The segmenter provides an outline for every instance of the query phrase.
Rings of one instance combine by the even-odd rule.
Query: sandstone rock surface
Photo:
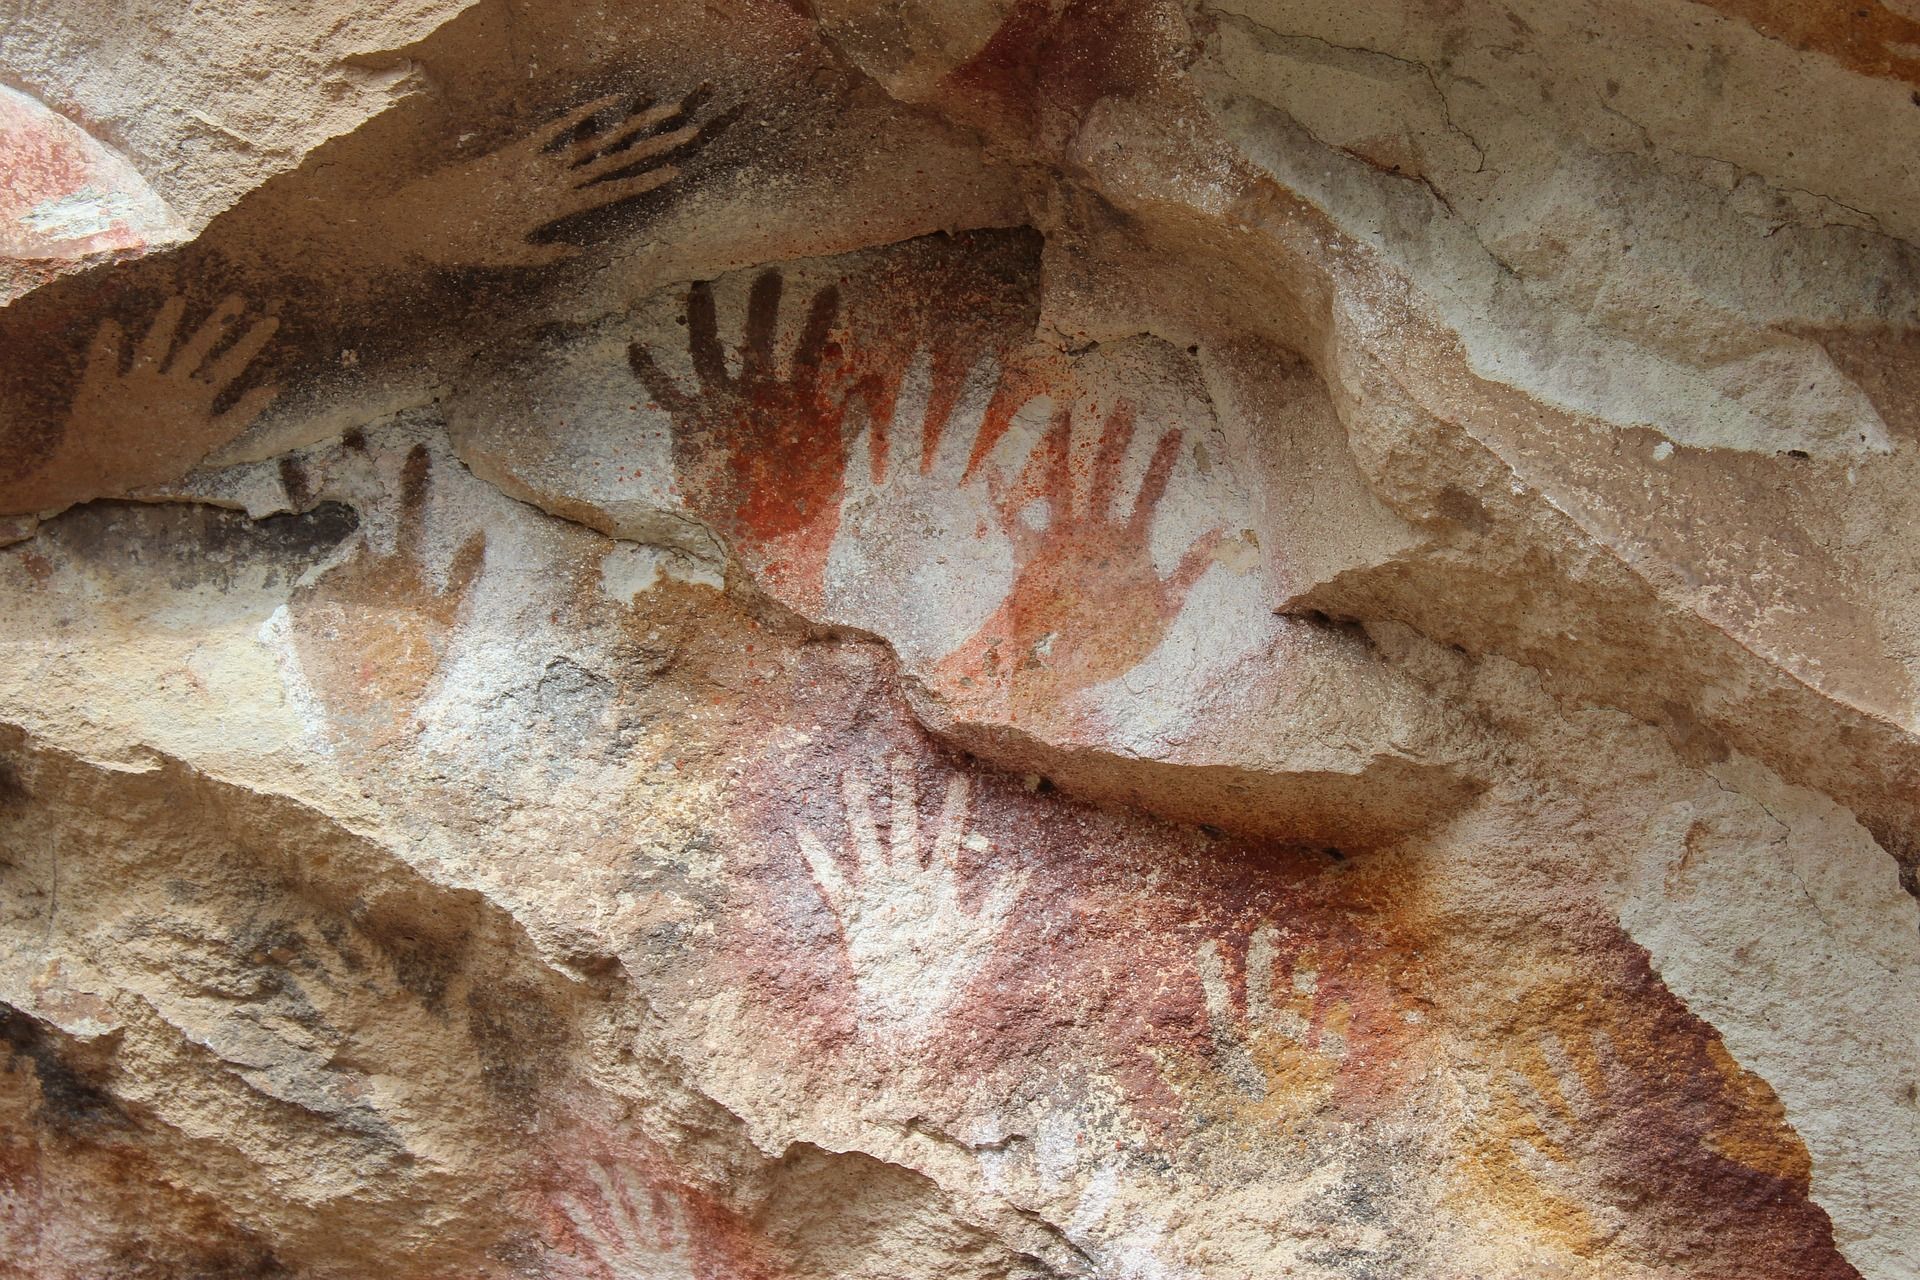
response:
[[[1905,1],[742,0],[724,4],[477,0],[272,7],[145,0],[128,8],[0,2],[0,1227],[0,1277],[534,1278],[969,1277],[1784,1280],[1920,1278],[1920,11]]]

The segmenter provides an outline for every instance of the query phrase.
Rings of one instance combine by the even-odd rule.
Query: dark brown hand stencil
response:
[[[447,266],[541,267],[580,252],[571,244],[535,241],[534,237],[559,221],[641,195],[677,178],[681,170],[662,158],[699,140],[708,126],[691,122],[699,94],[669,104],[622,107],[628,95],[614,94],[586,104],[528,136],[471,161],[443,167],[402,187],[379,209],[380,236],[368,238],[371,251]]]
[[[1,474],[0,510],[46,509],[180,478],[212,450],[240,435],[276,396],[276,387],[259,385],[242,393],[224,411],[215,409],[265,347],[280,323],[272,316],[256,320],[221,350],[233,323],[246,310],[244,299],[230,295],[184,340],[178,336],[188,303],[177,295],[164,303],[145,335],[128,351],[125,330],[111,318],[98,325],[62,427],[41,459],[16,466],[11,476]]]
[[[730,539],[749,567],[768,576],[770,584],[800,591],[803,601],[817,590],[825,555],[838,521],[846,456],[842,422],[846,403],[839,348],[831,341],[839,310],[839,291],[830,285],[816,294],[784,371],[777,364],[774,350],[784,281],[777,271],[767,271],[754,280],[735,375],[728,372],[710,283],[694,284],[686,304],[690,356],[698,387],[690,394],[660,368],[651,350],[638,339],[629,348],[630,367],[656,404],[671,417],[677,477],[687,506]]]
[[[1149,537],[1178,457],[1183,432],[1170,429],[1158,442],[1135,500],[1125,515],[1116,513],[1125,460],[1135,433],[1135,411],[1123,401],[1108,415],[1097,443],[1085,501],[1076,494],[1071,410],[1059,410],[1019,479],[995,495],[1001,522],[1015,548],[1016,578],[1005,602],[972,639],[942,663],[942,681],[1012,685],[1015,712],[1046,710],[1062,696],[1114,678],[1135,666],[1157,647],[1210,562],[1220,534],[1211,532],[1190,547],[1175,570],[1163,579],[1153,561]],[[1045,523],[1035,527],[1028,519],[1039,502],[1046,507]]]

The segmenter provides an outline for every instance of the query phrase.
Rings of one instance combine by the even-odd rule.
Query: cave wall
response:
[[[1911,1280],[1920,1258],[1920,11],[1908,0],[1371,0],[733,0],[706,4],[480,0],[351,5],[0,3],[0,1213],[0,1277],[953,1277]]]

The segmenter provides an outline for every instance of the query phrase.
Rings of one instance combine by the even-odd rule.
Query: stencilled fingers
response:
[[[1503,1075],[1504,1090],[1521,1111],[1522,1125],[1507,1135],[1506,1154],[1550,1196],[1579,1210],[1598,1243],[1616,1235],[1628,1221],[1620,1187],[1611,1184],[1591,1162],[1605,1158],[1601,1145],[1603,1127],[1626,1106],[1625,1077],[1610,1036],[1603,1028],[1583,1029],[1571,1035],[1551,1027]]]
[[[841,299],[838,286],[829,285],[819,290],[812,300],[792,361],[795,380],[801,382],[811,391],[817,391],[821,383],[833,374],[827,356],[834,328],[840,319]]]
[[[971,783],[965,774],[957,773],[950,778],[941,814],[939,833],[936,840],[934,853],[935,861],[943,866],[957,869],[959,849],[965,836],[971,800]]]
[[[907,477],[919,474],[922,448],[921,435],[912,429],[915,422],[923,422],[928,409],[931,383],[932,355],[925,347],[917,349],[908,362],[891,397],[875,396],[855,396],[853,403],[863,407],[868,417],[864,428],[856,431],[849,445],[848,477],[866,480],[871,491],[894,490],[904,486]]]
[[[782,377],[775,349],[784,279],[778,270],[758,274],[751,287],[737,357],[739,374],[730,373],[711,280],[691,284],[683,310],[688,332],[687,354],[698,388],[691,393],[661,367],[646,340],[637,338],[629,346],[629,367],[656,403],[677,419],[732,418],[748,408],[755,392],[776,386],[805,398],[813,393],[828,372],[822,364],[841,310],[838,287],[826,285],[815,293]]]
[[[658,104],[619,92],[591,101],[563,115],[536,144],[540,151],[555,155],[576,191],[597,185],[612,186],[611,180],[631,169],[695,144],[709,130],[708,122],[695,122],[690,118],[711,94],[704,86],[674,102]],[[625,113],[606,119],[623,101],[629,104]],[[612,195],[592,203],[607,203],[622,196]],[[684,121],[677,128],[664,129],[675,121]]]
[[[180,382],[190,379],[220,392],[240,376],[258,356],[279,327],[278,318],[263,315],[222,351],[214,354],[228,334],[229,328],[248,309],[245,299],[238,294],[226,296],[186,339],[177,340],[188,303],[183,295],[168,297],[134,348],[130,362],[124,358],[125,332],[112,318],[101,321],[91,342],[83,379],[99,382],[164,379]]]
[[[1273,971],[1276,959],[1274,932],[1270,925],[1264,924],[1255,929],[1249,940],[1247,951],[1246,971],[1247,1004],[1249,1020],[1256,1026],[1277,1026],[1272,987]]]
[[[1319,975],[1306,952],[1283,961],[1277,928],[1266,922],[1252,930],[1243,953],[1244,1005],[1235,1001],[1226,958],[1218,940],[1205,938],[1195,947],[1195,968],[1200,979],[1209,1032],[1227,1073],[1257,1096],[1265,1091],[1264,1076],[1253,1064],[1276,1044],[1286,1044],[1336,1065],[1347,1057],[1346,1037],[1322,1015]]]
[[[175,295],[164,302],[144,337],[135,348],[131,371],[160,370],[173,346],[175,336],[186,307],[185,296]]]
[[[856,867],[863,880],[870,874],[880,875],[890,869],[881,839],[870,790],[865,777],[854,771],[843,780],[843,799],[856,855]]]
[[[884,841],[869,781],[856,770],[842,779],[842,796],[854,857],[855,885],[882,884],[891,875],[918,876],[957,872],[957,852],[966,834],[969,786],[964,774],[951,777],[930,861],[922,854],[918,807],[918,786],[912,761],[902,754],[888,761],[889,799]],[[811,831],[802,827],[796,837],[824,890],[831,881],[830,901],[849,902],[848,882],[831,850]]]
[[[1616,1105],[1615,1093],[1621,1070],[1610,1035],[1600,1028],[1569,1041],[1559,1030],[1549,1028],[1534,1047],[1538,1062],[1529,1069],[1507,1068],[1507,1087],[1524,1110],[1533,1133],[1516,1136],[1510,1144],[1532,1170],[1563,1178],[1570,1173],[1576,1154]]]
[[[535,267],[551,265],[580,254],[582,246],[550,235],[561,222],[643,195],[682,176],[678,160],[697,148],[721,126],[722,119],[701,114],[709,92],[703,88],[673,103],[657,105],[625,93],[606,95],[575,107],[485,155],[452,162],[401,186],[384,203],[383,236],[369,251],[445,266]]]
[[[223,299],[194,333],[178,346],[167,366],[167,373],[177,375],[191,374],[198,370],[226,334],[229,324],[245,310],[244,300],[237,295],[229,295]],[[246,361],[242,360],[239,367],[244,368]],[[177,326],[178,315],[173,322]]]
[[[893,866],[914,870],[920,858],[919,838],[918,790],[910,762],[897,755],[890,764],[891,804],[889,814],[889,850]]]
[[[850,447],[848,475],[867,479],[870,490],[897,493],[949,493],[973,486],[982,478],[967,471],[968,461],[982,428],[999,373],[996,361],[989,355],[977,360],[942,410],[943,400],[934,394],[936,355],[923,346],[914,352],[889,400],[854,437]],[[870,399],[860,399],[873,412]]]
[[[1247,1097],[1257,1099],[1264,1097],[1267,1091],[1265,1076],[1253,1059],[1251,1030],[1236,1014],[1229,989],[1226,968],[1218,942],[1208,937],[1196,948],[1196,965],[1201,981],[1209,1032],[1219,1068]]]
[[[841,787],[847,831],[843,853],[806,828],[796,831],[797,844],[824,901],[837,920],[857,988],[863,1022],[877,1032],[911,1038],[924,1034],[960,997],[984,963],[1029,879],[1023,869],[995,875],[973,907],[964,901],[960,854],[963,848],[988,846],[968,828],[971,799],[970,781],[962,774],[949,775],[936,830],[929,839],[918,814],[922,788],[911,757],[895,755],[885,763],[886,807],[884,830],[873,785],[862,771],[849,771]]]
[[[603,131],[590,125],[597,117],[628,97],[624,92],[614,92],[584,103],[564,113],[547,127],[546,136],[535,138],[540,150],[556,151],[566,147],[569,153],[565,160],[570,167],[591,156],[596,148],[604,142]]]
[[[849,898],[847,881],[841,872],[834,854],[809,830],[802,828],[795,833],[805,860],[831,911],[837,919],[844,919],[848,909]]]
[[[625,95],[615,94],[594,101],[569,115],[555,131],[549,149],[565,148],[565,160],[570,167],[579,168],[612,155],[622,154],[659,126],[685,114],[685,102],[647,105],[629,114],[621,124],[591,131],[584,136],[576,136],[582,126],[622,100]],[[694,127],[686,126],[675,134]]]
[[[603,1273],[615,1280],[644,1280],[659,1254],[672,1244],[670,1224],[657,1219],[658,1198],[650,1196],[644,1209],[626,1178],[614,1168],[596,1160],[585,1171],[594,1193],[587,1198],[570,1189],[555,1194],[554,1202],[566,1219],[572,1234],[585,1245]]]
[[[597,179],[578,187],[556,212],[555,221],[587,212],[645,194],[679,177],[681,171],[675,166],[668,165],[630,175]]]
[[[252,366],[278,329],[278,319],[268,315],[255,320],[222,349],[234,323],[244,315],[248,305],[240,295],[228,295],[184,340],[178,335],[188,307],[184,295],[167,298],[127,358],[125,330],[111,317],[102,321],[95,331],[70,412],[75,425],[97,431],[129,430],[145,426],[153,414],[175,414],[198,418],[218,430],[234,435],[254,419],[278,393],[272,384],[251,388],[217,416],[213,406]]]

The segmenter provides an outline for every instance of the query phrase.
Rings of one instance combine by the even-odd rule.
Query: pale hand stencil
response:
[[[683,1223],[671,1200],[632,1178],[617,1164],[602,1160],[587,1165],[581,1186],[557,1192],[553,1202],[565,1218],[560,1232],[577,1265],[572,1271],[583,1280],[676,1280],[696,1274],[685,1256]]]
[[[575,244],[537,241],[536,235],[557,222],[642,195],[675,179],[682,171],[666,157],[698,142],[706,125],[692,120],[700,95],[664,104],[635,104],[627,94],[612,94],[587,103],[524,137],[477,158],[441,167],[400,187],[374,212],[380,227],[364,244],[375,255],[416,259],[444,267],[527,267],[551,265],[581,252]]]
[[[170,478],[199,461],[208,451],[240,435],[275,397],[275,386],[251,387],[221,412],[215,406],[247,371],[278,328],[277,318],[256,318],[228,343],[229,329],[247,310],[240,296],[227,296],[189,336],[179,337],[188,301],[179,295],[164,302],[147,333],[126,352],[127,337],[115,319],[102,320],[90,347],[85,368],[72,400],[58,463],[70,456],[83,456],[130,487]]]
[[[851,441],[840,524],[827,561],[826,601],[837,617],[887,637],[908,661],[936,661],[956,648],[990,617],[1013,584],[1013,544],[1002,530],[987,467],[968,468],[995,388],[997,372],[985,359],[970,374],[948,421],[930,421],[930,356],[922,350],[907,369],[890,420],[869,422]],[[1015,416],[1014,448],[1033,444],[1021,429],[1030,417],[1031,406]],[[1044,397],[1037,402],[1042,421],[1052,408]]]
[[[1509,1153],[1549,1195],[1580,1212],[1588,1220],[1591,1246],[1611,1239],[1623,1229],[1629,1218],[1608,1187],[1604,1176],[1589,1168],[1582,1158],[1609,1117],[1617,1117],[1633,1107],[1626,1085],[1626,1069],[1616,1054],[1611,1037],[1604,1030],[1583,1028],[1570,1037],[1556,1029],[1548,1029],[1537,1044],[1537,1057],[1525,1055],[1506,1074],[1506,1089],[1524,1112],[1524,1130],[1508,1140]]]
[[[1227,1073],[1248,1097],[1264,1098],[1274,1091],[1268,1064],[1284,1056],[1318,1069],[1309,1074],[1293,1071],[1284,1074],[1296,1082],[1329,1076],[1348,1055],[1344,1035],[1315,1014],[1320,997],[1317,970],[1299,957],[1286,966],[1284,986],[1276,990],[1275,977],[1279,959],[1274,926],[1262,923],[1249,937],[1245,955],[1245,1015],[1235,1012],[1219,943],[1209,938],[1197,947],[1196,964],[1201,980],[1210,1035]]]
[[[911,1041],[925,1037],[954,1008],[987,961],[1028,878],[1024,870],[1000,875],[973,906],[966,902],[957,860],[961,847],[985,848],[984,838],[967,831],[971,787],[965,774],[950,777],[937,831],[929,846],[921,838],[916,777],[910,760],[895,755],[890,766],[891,796],[884,840],[867,779],[853,771],[844,779],[843,794],[851,847],[851,875],[843,867],[843,857],[811,831],[801,828],[796,837],[820,892],[837,919],[854,975],[861,1028],[882,1038]]]

